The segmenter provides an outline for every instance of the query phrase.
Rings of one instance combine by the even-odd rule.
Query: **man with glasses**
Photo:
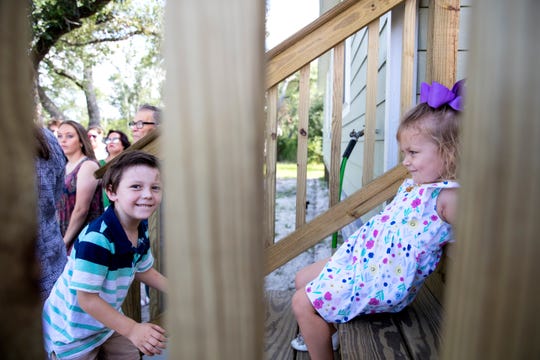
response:
[[[129,122],[129,126],[132,132],[133,138],[133,142],[136,142],[145,136],[156,128],[160,123],[161,114],[161,110],[155,106],[144,104],[138,110],[135,116],[133,121]]]

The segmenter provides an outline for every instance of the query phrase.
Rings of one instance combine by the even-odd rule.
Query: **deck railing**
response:
[[[373,180],[374,173],[375,113],[376,107],[379,21],[382,16],[402,4],[405,10],[397,12],[403,16],[403,30],[400,83],[400,110],[402,114],[412,103],[414,92],[414,66],[417,5],[417,0],[345,0],[283,42],[267,52],[266,85],[265,164],[264,176],[265,190],[263,241],[266,255],[264,270],[266,275],[316,244],[327,236],[340,229],[392,197],[407,174],[404,168],[399,165]],[[346,38],[364,28],[368,29],[368,43],[367,60],[368,64],[366,110],[362,188],[339,204],[339,174],[341,151],[343,82],[344,78],[344,45]],[[333,48],[333,64],[331,146],[329,173],[329,209],[306,224],[307,145],[309,133],[308,128],[309,104],[309,76],[311,62]],[[295,230],[275,242],[275,220],[278,106],[278,88],[280,83],[296,72],[299,72],[299,110],[297,167],[296,216]],[[150,220],[153,251],[158,259],[163,256],[159,242],[159,212]],[[134,146],[155,153],[159,152],[157,147],[158,131]],[[157,296],[151,296],[150,318],[154,319],[161,314],[163,308],[161,299]],[[140,313],[139,296],[136,286],[131,301],[125,301],[130,313]]]
[[[401,166],[391,170],[372,183],[374,171],[376,104],[379,44],[379,18],[404,2],[403,37],[401,82],[401,111],[409,107],[413,96],[413,69],[417,4],[417,0],[348,0],[342,2],[283,42],[267,52],[266,86],[267,90],[267,116],[265,140],[265,213],[264,242],[267,254],[266,273],[270,272],[315,244],[333,232],[341,228],[393,196],[399,184],[406,175]],[[365,186],[349,200],[339,205],[339,175],[341,151],[343,82],[344,78],[344,43],[348,37],[366,27],[368,31],[366,115],[362,182]],[[307,157],[309,102],[309,81],[310,63],[333,48],[333,64],[331,146],[329,172],[329,189],[330,209],[309,223],[305,224],[306,183],[307,179]],[[277,139],[278,89],[280,82],[299,71],[298,142],[297,153],[296,230],[276,243],[275,238],[275,216]]]

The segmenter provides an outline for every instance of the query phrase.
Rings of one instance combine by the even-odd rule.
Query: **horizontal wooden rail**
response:
[[[159,158],[162,159],[162,153],[160,150],[160,142],[158,141],[160,136],[160,129],[155,129],[144,137],[127,148],[126,151],[135,150],[142,150]],[[107,163],[94,172],[94,176],[101,179],[109,165],[109,163]]]
[[[266,89],[270,88],[286,78],[354,33],[364,27],[404,1],[405,0],[347,0],[340,3],[304,28],[274,48],[268,51],[266,55],[267,60],[266,75]]]
[[[299,228],[281,240],[266,249],[266,255],[265,274],[269,273],[281,266],[302,252],[313,246],[327,236],[340,229],[350,223],[378,205],[394,196],[399,186],[408,174],[407,170],[402,165],[398,165],[373,181],[369,183],[361,189],[317,217],[307,224]]]

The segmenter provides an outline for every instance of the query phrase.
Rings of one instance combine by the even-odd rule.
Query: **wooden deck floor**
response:
[[[438,359],[438,349],[440,341],[440,326],[442,318],[442,306],[427,287],[423,287],[416,299],[409,307],[397,314],[384,314],[366,315],[339,326],[338,330],[341,344],[340,350],[334,353],[334,359],[343,360],[365,360],[408,359],[415,360]],[[296,336],[298,329],[290,304],[292,295],[292,291],[266,291],[265,360],[307,360],[311,357],[305,352],[297,352],[291,348],[290,341]]]
[[[289,291],[272,290],[265,293],[266,301],[265,336],[265,347],[264,351],[266,360],[306,360],[310,359],[308,353],[295,351],[290,345],[290,341],[298,334],[298,327],[291,308],[291,299],[293,292]],[[334,359],[341,360],[339,352],[334,352]]]

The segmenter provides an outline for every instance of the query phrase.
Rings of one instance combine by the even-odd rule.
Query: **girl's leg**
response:
[[[310,356],[312,360],[329,360],[333,359],[333,353],[331,341],[331,336],[335,329],[333,325],[325,321],[314,309],[304,289],[300,289],[293,295],[292,302],[292,308],[307,347]]]
[[[311,264],[299,270],[296,275],[295,280],[295,286],[296,290],[302,289],[310,282],[318,276],[328,261],[330,259],[328,258],[321,260]]]

